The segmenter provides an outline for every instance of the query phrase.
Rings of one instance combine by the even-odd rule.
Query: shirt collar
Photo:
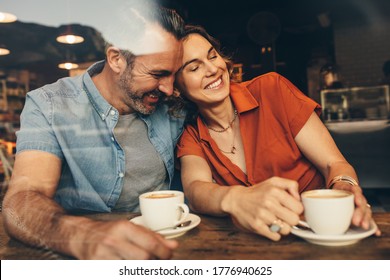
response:
[[[239,115],[240,114],[246,112],[259,107],[259,105],[257,101],[250,92],[245,85],[245,83],[237,83],[231,82],[230,89],[230,96],[235,107]],[[197,124],[200,138],[207,141],[210,137],[210,135],[207,126],[203,122],[199,115],[197,119]]]
[[[92,105],[102,120],[105,120],[109,113],[112,107],[103,97],[98,90],[92,80],[92,77],[102,71],[105,63],[104,59],[103,61],[96,62],[96,63],[89,67],[83,75],[83,87]]]
[[[238,112],[239,113],[241,113],[249,111],[258,107],[259,107],[259,105],[257,101],[250,92],[245,85],[245,83],[236,83],[232,82],[230,88],[230,95],[234,105]]]

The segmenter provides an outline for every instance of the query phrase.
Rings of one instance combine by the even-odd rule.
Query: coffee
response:
[[[325,199],[340,198],[345,197],[350,195],[349,193],[343,192],[342,193],[338,193],[334,194],[335,193],[329,194],[320,194],[322,195],[316,194],[306,194],[305,197],[310,198],[318,198]]]
[[[145,197],[145,198],[152,199],[159,199],[170,198],[175,196],[175,194],[171,193],[164,193],[160,194],[151,194]]]

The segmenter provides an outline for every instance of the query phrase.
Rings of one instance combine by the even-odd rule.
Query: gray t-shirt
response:
[[[125,162],[126,162],[123,188],[116,205],[113,210],[116,211],[124,211],[139,212],[139,195],[145,192],[163,189],[168,189],[168,181],[166,169],[160,156],[151,143],[148,137],[147,128],[146,124],[135,114],[121,115],[114,130],[114,134],[118,142],[125,152]]]

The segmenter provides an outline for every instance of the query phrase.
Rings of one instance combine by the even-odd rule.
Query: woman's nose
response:
[[[217,73],[218,69],[218,67],[212,62],[207,62],[206,67],[207,71],[207,75],[210,76],[215,75]]]

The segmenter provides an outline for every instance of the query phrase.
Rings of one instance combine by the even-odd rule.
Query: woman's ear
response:
[[[112,70],[113,71],[118,74],[122,73],[123,70],[126,69],[127,64],[125,59],[118,48],[111,46],[107,48],[106,53],[106,59],[108,64]]]

